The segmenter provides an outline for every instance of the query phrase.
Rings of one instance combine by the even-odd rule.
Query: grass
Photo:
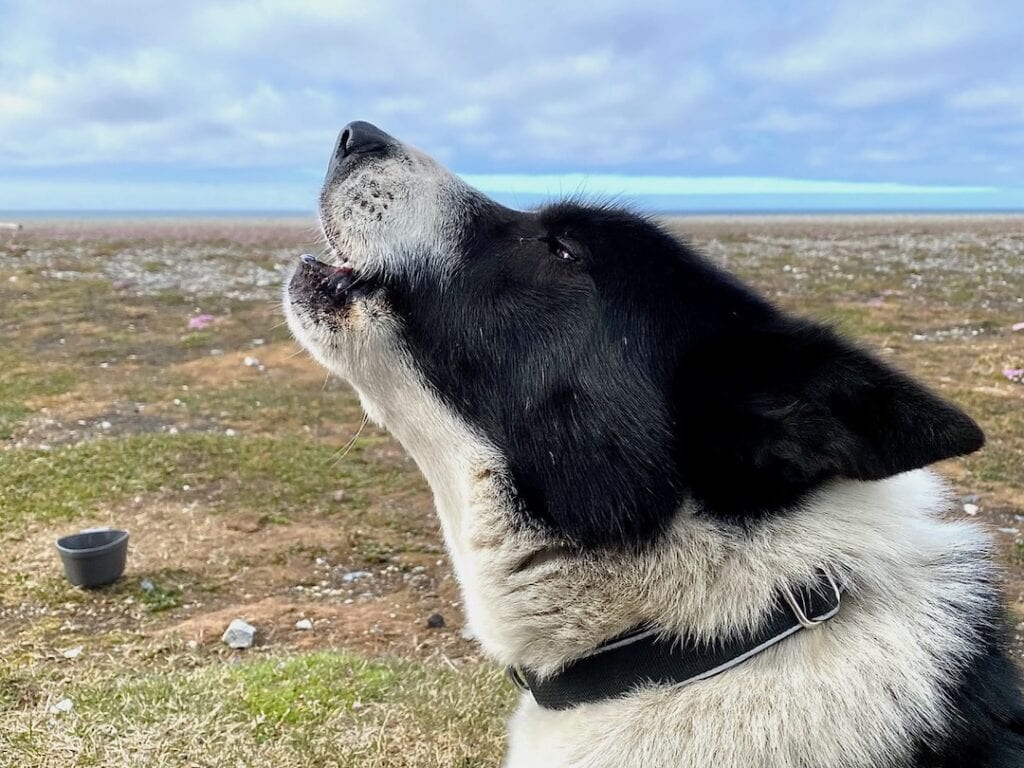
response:
[[[60,394],[70,388],[77,379],[73,372],[66,370],[41,369],[37,366],[19,364],[8,356],[2,356],[0,360],[0,440],[8,439],[12,435],[14,427],[34,410],[29,404],[31,400],[43,396]]]
[[[205,495],[212,511],[246,510],[277,516],[286,507],[309,508],[325,501],[325,495],[342,483],[347,488],[349,505],[365,504],[365,489],[401,482],[401,478],[385,472],[370,472],[354,450],[343,465],[328,473],[337,452],[330,446],[288,435],[280,439],[243,437],[209,433],[176,434],[148,434],[98,440],[51,450],[23,450],[0,453],[0,509],[5,510],[0,522],[0,534],[16,529],[29,520],[67,520],[92,512],[100,505],[112,505],[134,494],[162,492],[181,496],[186,485],[192,493]]]
[[[137,599],[150,612],[158,612],[172,609],[181,605],[182,599],[182,590],[151,581],[145,586],[140,585],[137,594]]]
[[[492,766],[502,743],[501,719],[513,700],[512,688],[491,666],[475,664],[454,668],[438,663],[421,663],[398,659],[369,660],[346,652],[318,652],[301,655],[278,655],[189,669],[180,657],[162,668],[140,672],[128,668],[94,669],[84,681],[77,676],[33,685],[23,676],[0,677],[0,767],[46,766],[54,755],[62,755],[62,765],[141,767],[211,765],[336,766],[340,768]],[[41,708],[63,698],[72,699],[72,712],[53,716]],[[33,709],[20,706],[28,697],[41,704]]]

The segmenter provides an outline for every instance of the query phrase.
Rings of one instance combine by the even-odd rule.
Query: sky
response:
[[[813,2],[744,0],[641,2],[519,0],[515,2],[344,0],[297,2],[160,2],[0,0],[0,210],[254,210],[311,212],[336,135],[348,120],[365,119],[432,154],[475,185],[508,204],[524,208],[562,194],[585,195],[659,210],[1024,209],[1024,18],[1018,0]]]

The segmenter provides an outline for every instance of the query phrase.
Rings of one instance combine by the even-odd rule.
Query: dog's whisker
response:
[[[368,422],[368,416],[364,413],[359,426],[356,432],[346,445],[338,452],[342,454],[335,459],[331,465],[332,469],[337,467],[344,459],[353,448]]]

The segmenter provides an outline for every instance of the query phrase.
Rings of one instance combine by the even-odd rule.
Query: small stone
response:
[[[308,631],[313,629],[313,621],[307,618],[303,618],[296,622],[295,627],[298,630],[304,631]]]
[[[153,592],[156,588],[154,584],[151,580],[147,579],[143,579],[140,583],[140,587],[144,592],[149,593]]]
[[[439,613],[434,613],[429,616],[426,621],[427,628],[437,629],[445,627],[446,623],[444,617]]]
[[[224,434],[229,437],[232,437],[236,435],[236,430],[235,430],[231,428],[227,428]]]
[[[105,420],[100,423],[100,425],[101,429],[106,430],[108,430],[112,428],[112,423],[109,421]]]
[[[344,501],[346,498],[346,492],[344,489],[340,489],[333,492],[332,497],[334,501],[339,503]]]
[[[49,712],[52,714],[63,714],[71,711],[74,705],[72,700],[69,698],[63,698],[49,708]]]
[[[84,648],[82,645],[80,645],[63,651],[62,654],[63,658],[72,659],[77,658],[83,652]]]
[[[373,576],[369,571],[352,571],[342,574],[341,581],[345,583],[351,583]]]
[[[256,367],[260,366],[260,361],[256,358],[252,356],[246,356],[243,361],[244,365],[247,367]]]
[[[411,573],[415,575],[422,574],[426,572],[426,567],[421,565],[417,565],[411,569]]]
[[[971,503],[964,503],[963,506],[963,510],[967,515],[972,516],[976,515],[978,513],[979,509],[978,505]]]
[[[252,647],[255,638],[256,628],[239,618],[235,618],[229,625],[220,639],[232,649],[244,649]]]

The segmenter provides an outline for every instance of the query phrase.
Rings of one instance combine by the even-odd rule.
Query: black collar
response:
[[[571,661],[553,675],[542,678],[523,667],[508,667],[508,675],[518,687],[530,691],[541,708],[564,710],[583,704],[620,697],[639,687],[654,685],[679,687],[707,679],[742,663],[799,631],[820,626],[838,613],[845,585],[838,581],[823,567],[816,581],[795,590],[781,588],[774,605],[754,632],[748,635],[729,638],[710,644],[676,636],[667,636],[660,630],[647,627],[639,628],[607,641],[584,656]]]

